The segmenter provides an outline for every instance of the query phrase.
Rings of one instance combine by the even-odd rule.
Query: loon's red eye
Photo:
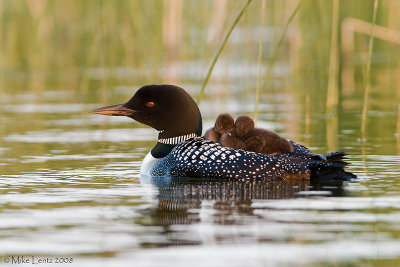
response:
[[[154,106],[154,102],[150,101],[146,103],[146,107],[153,107]]]

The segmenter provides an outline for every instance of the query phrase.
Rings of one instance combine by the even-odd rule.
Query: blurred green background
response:
[[[68,97],[61,99],[69,103],[109,103],[121,101],[129,97],[117,89],[133,88],[152,83],[172,83],[188,87],[194,98],[198,96],[201,83],[224,35],[246,1],[161,1],[157,0],[133,1],[122,0],[108,1],[1,0],[0,5],[0,48],[0,86],[2,104],[15,101],[19,94],[29,92],[37,95],[36,101],[43,101],[43,93],[50,91],[69,91]],[[300,106],[301,120],[295,123],[309,122],[304,116],[326,113],[327,94],[331,49],[338,49],[338,73],[334,78],[340,93],[338,110],[351,110],[356,114],[361,112],[369,37],[370,28],[368,24],[372,20],[373,0],[361,0],[339,1],[338,34],[337,44],[331,48],[332,1],[320,0],[305,0],[291,24],[280,49],[273,74],[263,93],[278,91],[290,92]],[[254,93],[257,76],[259,37],[263,38],[262,64],[264,73],[274,47],[285,23],[299,1],[265,1],[265,26],[261,28],[261,1],[253,1],[229,40],[206,90],[207,98],[216,98],[219,94],[235,96],[236,88],[249,95],[248,101],[255,103]],[[389,112],[389,119],[370,112],[368,136],[392,136],[396,131],[396,117],[399,94],[400,23],[399,19],[400,3],[395,0],[381,0],[379,5],[376,24],[382,27],[374,31],[384,38],[376,38],[374,44],[371,75],[372,85],[368,110],[376,112]],[[351,126],[356,130],[361,121],[356,115]],[[305,125],[299,125],[298,129],[306,132]],[[232,72],[222,72],[227,65]],[[51,97],[45,102],[52,102]]]

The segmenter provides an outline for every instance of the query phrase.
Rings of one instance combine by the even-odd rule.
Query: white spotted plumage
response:
[[[295,168],[298,173],[307,173],[311,170],[305,165],[296,165],[290,164],[290,160],[286,158],[272,157],[266,155],[249,152],[241,150],[236,150],[223,147],[210,141],[205,140],[201,138],[196,138],[186,141],[178,145],[164,158],[159,161],[154,167],[152,172],[154,176],[165,176],[192,177],[234,178],[241,177],[246,178],[269,177],[284,177],[286,173],[293,173]],[[286,167],[278,169],[274,167],[278,164]]]

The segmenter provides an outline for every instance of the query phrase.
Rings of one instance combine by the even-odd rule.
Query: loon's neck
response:
[[[167,156],[172,150],[175,146],[191,138],[197,137],[202,135],[202,120],[200,116],[199,123],[197,129],[192,132],[192,133],[180,135],[178,136],[171,135],[168,131],[160,131],[158,137],[158,141],[156,145],[151,151],[151,155],[155,158],[161,158]]]
[[[162,158],[168,155],[176,145],[164,144],[158,142],[155,147],[151,150],[151,155],[155,158]]]

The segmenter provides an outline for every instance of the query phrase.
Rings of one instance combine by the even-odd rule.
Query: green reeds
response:
[[[397,109],[397,119],[396,130],[396,134],[399,138],[400,136],[400,99],[398,100],[397,107],[398,111]],[[400,97],[399,95],[399,97],[397,97],[400,98]]]
[[[400,153],[400,100],[398,100],[397,103],[397,119],[396,130],[395,137],[397,137],[397,151],[399,155]]]
[[[338,80],[338,64],[339,66],[338,57],[338,35],[339,13],[339,0],[333,0],[332,23],[331,39],[330,58],[329,72],[328,87],[326,105],[326,110],[328,114],[332,114],[337,108],[339,95]]]
[[[277,58],[279,50],[282,45],[288,29],[288,27],[300,8],[303,1],[300,1],[299,3],[288,19],[282,31],[281,35],[277,44],[274,49],[272,54],[272,58],[269,62],[268,67],[266,73],[264,77],[264,81],[263,83],[262,90],[265,90],[268,82],[269,81],[272,70]]]
[[[368,107],[369,93],[371,85],[371,60],[373,47],[374,33],[374,28],[376,20],[376,16],[379,2],[379,0],[375,0],[374,3],[373,15],[370,36],[368,52],[366,71],[364,97],[362,114],[361,129],[361,137],[360,141],[365,141],[366,139],[366,135],[365,130],[366,132],[367,117]]]
[[[339,63],[338,56],[338,35],[339,13],[339,0],[333,0],[332,5],[332,15],[330,55],[328,86],[327,96],[326,103],[326,111],[329,115],[326,122],[326,132],[327,144],[329,151],[336,151],[337,149],[338,118],[336,112],[338,104],[339,93],[338,82],[338,67]]]
[[[206,85],[207,85],[212,72],[216,63],[226,44],[232,32],[240,20],[245,11],[249,5],[252,1],[253,0],[248,0],[247,2],[238,15],[231,26],[224,39],[221,45],[213,59],[212,63],[209,69],[205,79],[202,86],[200,93],[196,102],[199,105],[204,95]]]
[[[260,23],[260,34],[258,48],[258,71],[257,76],[256,95],[256,99],[253,116],[254,121],[257,122],[258,116],[258,104],[260,101],[260,94],[261,78],[262,58],[263,48],[264,28],[265,14],[266,0],[262,0],[261,6]]]
[[[281,47],[287,31],[289,25],[297,13],[303,1],[300,1],[299,3],[290,16],[287,21],[284,27],[280,37],[272,53],[272,57],[268,64],[266,72],[264,76],[263,85],[260,90],[256,90],[256,100],[254,112],[254,118],[258,118],[258,107],[260,99],[261,94],[262,90],[263,92],[266,88],[271,75],[272,69],[276,61],[280,47]]]

